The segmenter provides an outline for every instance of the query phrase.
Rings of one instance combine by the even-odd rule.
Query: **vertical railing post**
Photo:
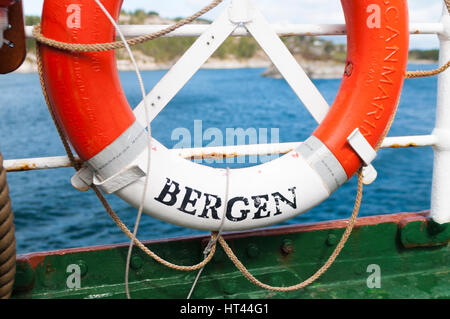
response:
[[[436,121],[435,128],[433,132],[437,139],[437,143],[434,147],[434,157],[433,176],[431,200],[431,218],[438,223],[446,223],[450,222],[450,72],[447,71],[440,74],[438,78],[438,83]],[[441,66],[450,60],[450,17],[447,8],[444,6],[441,22],[443,23],[444,29],[443,33],[439,34],[440,46],[440,55],[439,62]]]

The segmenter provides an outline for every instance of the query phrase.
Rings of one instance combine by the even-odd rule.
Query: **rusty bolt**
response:
[[[283,243],[281,247],[281,251],[286,255],[287,255],[293,252],[294,248],[294,246],[292,240],[286,239],[282,241],[284,242]]]
[[[345,72],[343,73],[347,76],[351,76],[351,75],[353,71],[353,66],[352,62],[348,61],[345,67]]]
[[[333,234],[329,234],[327,238],[326,243],[329,246],[334,246],[337,242],[337,237]]]

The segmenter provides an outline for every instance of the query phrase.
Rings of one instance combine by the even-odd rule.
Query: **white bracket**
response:
[[[101,180],[97,177],[95,175],[91,169],[85,164],[71,179],[72,186],[81,191],[87,191],[93,183],[100,188],[107,194],[113,193],[125,187],[146,175],[144,171],[138,166],[134,165],[126,167],[114,175],[105,180]]]
[[[146,97],[149,106],[149,121],[151,122],[183,87],[208,59],[231,34],[238,26],[230,22],[228,12],[226,9],[194,43],[177,62],[154,87]],[[149,126],[145,119],[145,105],[143,101],[134,109],[134,113],[138,122],[144,127]]]
[[[295,59],[285,45],[278,36],[272,27],[266,20],[260,11],[255,8],[251,3],[252,15],[252,21],[244,25],[249,32],[255,39],[267,55],[301,101],[317,123],[321,123],[328,112],[330,107],[324,98],[303,69]]]
[[[72,186],[78,190],[83,192],[89,190],[90,187],[93,183],[93,171],[85,164],[83,164],[82,168],[79,170],[72,176],[71,181]]]
[[[127,186],[136,181],[142,177],[146,176],[146,174],[138,165],[133,165],[126,167],[111,177],[105,180],[101,181],[94,174],[93,183],[97,186],[102,189],[105,193],[110,194],[115,192]]]
[[[364,163],[362,174],[363,176],[363,183],[366,185],[370,184],[374,182],[377,176],[377,172],[371,164],[371,162],[375,159],[377,154],[370,144],[361,133],[359,129],[357,128],[348,136],[347,140],[350,145]]]
[[[229,18],[232,23],[237,24],[243,24],[247,23],[251,21],[250,12],[250,4],[249,0],[233,0],[230,5],[229,8]]]

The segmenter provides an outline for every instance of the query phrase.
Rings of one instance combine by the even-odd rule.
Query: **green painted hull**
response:
[[[235,267],[220,248],[213,259],[205,268],[193,294],[192,298],[450,298],[450,225],[437,225],[429,220],[426,213],[406,213],[400,214],[360,218],[344,249],[330,269],[316,282],[304,289],[292,292],[280,293],[264,290],[248,282]],[[123,245],[81,248],[18,256],[16,280],[13,298],[125,298],[124,277],[125,265],[128,246]],[[345,220],[228,234],[224,236],[239,258],[257,278],[266,283],[277,286],[288,286],[306,279],[322,266],[334,249],[346,225]],[[130,289],[132,298],[186,298],[197,272],[182,272],[169,269],[159,264],[135,247],[130,272]],[[190,237],[147,242],[146,245],[163,257],[175,263],[189,265],[198,263],[202,257],[202,251],[208,241],[208,237]],[[78,265],[81,271],[80,288],[68,288],[71,273],[67,266]]]

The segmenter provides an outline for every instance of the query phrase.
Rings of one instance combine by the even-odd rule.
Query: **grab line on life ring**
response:
[[[310,137],[295,150],[271,162],[249,168],[233,170],[229,202],[226,208],[225,231],[239,230],[267,226],[293,217],[319,204],[350,178],[363,163],[346,139],[357,128],[372,148],[378,143],[398,102],[403,82],[408,52],[408,23],[407,4],[401,0],[385,1],[381,0],[361,1],[341,0],[347,24],[348,48],[347,65],[352,65],[352,71],[345,74],[340,89],[333,105],[323,121]],[[96,184],[103,184],[112,177],[119,177],[133,167],[132,173],[137,175],[137,181],[113,192],[134,206],[138,206],[143,185],[141,171],[146,165],[147,152],[144,129],[136,120],[121,88],[113,52],[73,54],[43,46],[41,50],[45,83],[54,112],[75,150],[94,172]],[[221,222],[217,212],[223,205],[224,170],[199,165],[170,154],[165,147],[154,140],[150,178],[152,185],[145,203],[145,212],[157,218],[182,226],[207,230],[217,230]],[[63,42],[90,43],[110,41],[114,36],[114,31],[109,22],[83,0],[78,0],[81,25],[74,28],[66,27],[67,8],[74,0],[46,0],[42,16],[42,32],[44,36]],[[122,1],[112,0],[103,3],[109,12],[117,19]]]

